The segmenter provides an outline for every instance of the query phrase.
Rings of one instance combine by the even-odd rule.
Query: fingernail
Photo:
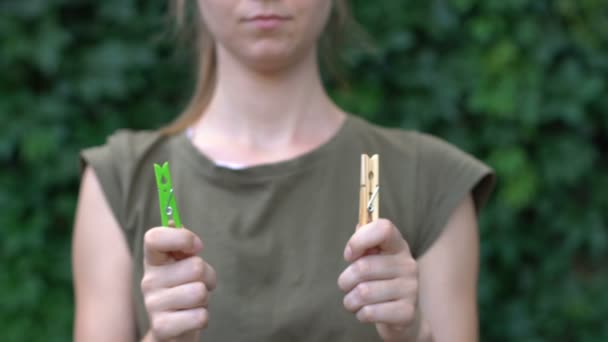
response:
[[[345,258],[348,262],[351,259],[352,255],[352,250],[350,246],[347,246],[345,250],[344,255]]]

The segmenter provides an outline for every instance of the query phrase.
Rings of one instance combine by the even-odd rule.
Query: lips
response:
[[[285,16],[274,14],[258,14],[260,15],[255,15],[247,18],[246,21],[258,21],[277,20],[289,20],[290,18],[289,16]]]
[[[276,29],[285,22],[292,18],[288,16],[279,15],[275,14],[259,14],[246,18],[244,21],[253,25],[259,29],[267,30]]]

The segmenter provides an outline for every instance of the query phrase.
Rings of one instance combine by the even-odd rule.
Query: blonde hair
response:
[[[194,91],[185,109],[174,121],[161,129],[162,134],[175,134],[181,132],[198,120],[208,105],[215,89],[217,64],[215,50],[215,42],[200,15],[200,11],[192,6],[191,1],[185,0],[171,0],[170,7],[170,14],[175,23],[176,30],[181,37],[196,42],[197,76]],[[337,57],[334,51],[338,45],[343,45],[344,36],[343,34],[346,29],[359,29],[351,15],[347,0],[334,0],[334,7],[325,31],[320,41],[323,47],[322,61],[330,73],[337,74],[337,66],[334,62]]]

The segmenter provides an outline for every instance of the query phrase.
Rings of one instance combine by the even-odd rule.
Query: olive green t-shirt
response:
[[[82,152],[83,162],[95,170],[109,204],[123,231],[133,259],[134,271],[133,285],[138,338],[150,328],[139,285],[143,274],[143,237],[147,229],[161,225],[153,164],[170,161],[174,191],[184,226],[200,235],[206,246],[201,255],[217,272],[217,289],[212,292],[209,305],[210,323],[200,339],[208,341],[379,341],[374,325],[359,323],[354,315],[343,308],[343,294],[337,285],[338,276],[348,266],[343,257],[344,249],[357,224],[361,153],[380,155],[380,216],[389,219],[400,229],[415,258],[421,256],[437,239],[452,212],[468,193],[472,193],[478,209],[482,207],[492,189],[495,177],[489,168],[471,156],[436,138],[416,132],[378,127],[354,116],[349,116],[338,131],[328,142],[308,153],[285,161],[239,169],[217,165],[196,148],[185,133],[167,136],[154,132],[121,131],[110,137],[105,145],[88,149]]]

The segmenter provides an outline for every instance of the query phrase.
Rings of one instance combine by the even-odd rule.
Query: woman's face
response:
[[[199,6],[203,19],[216,42],[235,58],[250,67],[267,71],[275,71],[289,66],[312,52],[316,45],[316,41],[324,29],[332,8],[332,0],[198,0]]]

